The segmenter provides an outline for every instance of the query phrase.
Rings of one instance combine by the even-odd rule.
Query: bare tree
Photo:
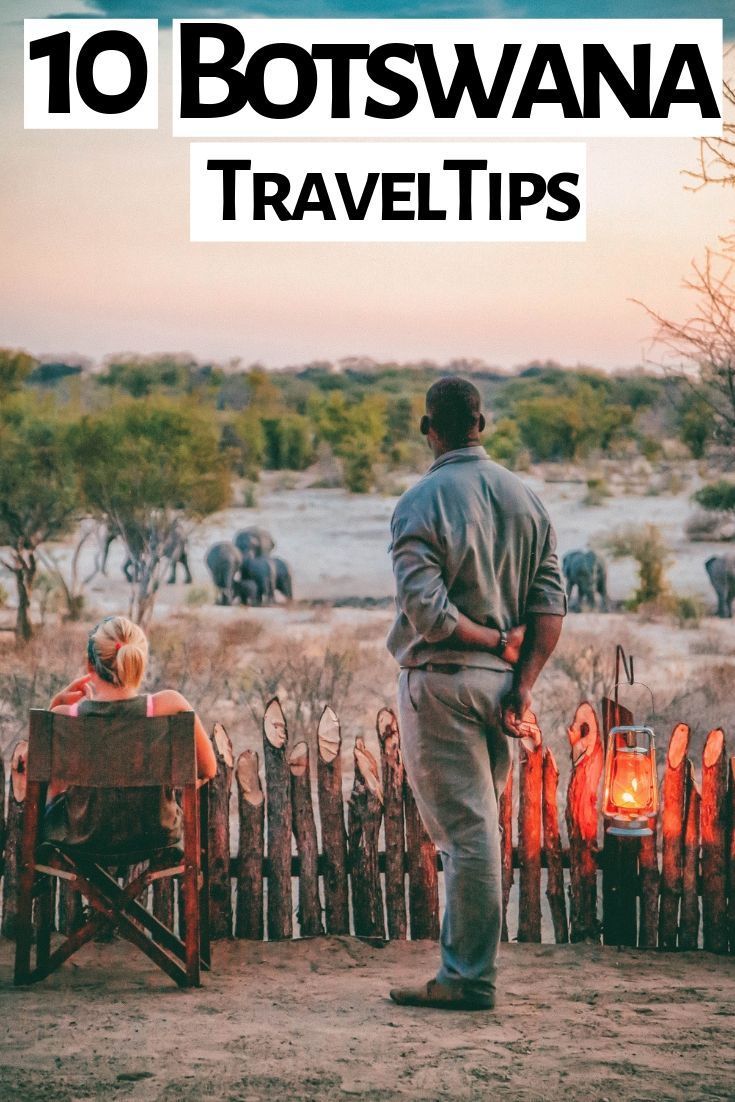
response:
[[[640,303],[655,323],[654,343],[666,349],[670,357],[667,369],[677,375],[711,420],[711,437],[723,450],[721,457],[729,466],[735,458],[735,230],[720,236],[718,248],[706,250],[704,262],[692,262],[692,273],[684,282],[684,287],[693,293],[694,311],[682,321],[671,320],[645,304]],[[698,166],[685,172],[694,191],[711,184],[735,188],[735,85],[725,81],[723,88],[725,111],[722,136],[700,138]],[[735,49],[726,50],[725,58],[735,58]]]
[[[694,310],[680,322],[667,318],[644,303],[640,303],[655,323],[654,343],[667,350],[670,358],[668,369],[677,375],[707,411],[711,420],[713,440],[726,452],[723,458],[732,458],[735,451],[735,254],[726,241],[720,250],[706,249],[704,262],[693,262],[691,275],[683,284],[694,295]],[[683,368],[682,362],[692,366]]]
[[[735,186],[735,85],[726,80],[723,85],[724,113],[723,132],[721,137],[704,137],[700,139],[698,164],[696,169],[688,171],[684,174],[692,180],[691,187],[695,190],[710,184]],[[725,63],[729,59],[735,60],[735,48],[732,47],[725,52]]]

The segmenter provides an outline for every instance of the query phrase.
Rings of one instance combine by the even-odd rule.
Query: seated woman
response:
[[[43,840],[83,847],[97,854],[121,854],[159,849],[178,844],[182,835],[182,814],[171,788],[91,788],[72,786],[64,789],[51,787],[43,828]],[[193,710],[185,698],[176,690],[164,690],[155,694],[139,695],[148,656],[148,641],[141,628],[124,617],[112,616],[103,620],[90,632],[87,649],[87,673],[56,694],[49,705],[52,711],[73,716],[99,716],[117,720],[170,715]],[[217,764],[213,748],[199,718],[195,715],[195,733],[197,774],[201,783],[216,776]]]

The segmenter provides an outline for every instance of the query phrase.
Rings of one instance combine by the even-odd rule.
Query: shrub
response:
[[[640,442],[640,449],[642,454],[649,462],[653,462],[661,456],[663,448],[659,440],[650,436],[643,436]]]
[[[343,456],[345,485],[352,493],[368,493],[373,484],[373,464],[374,458],[367,449],[356,448]]]
[[[185,601],[188,608],[198,608],[213,603],[212,593],[208,587],[204,586],[191,586],[187,591]]]
[[[642,527],[628,526],[609,536],[604,542],[605,548],[616,558],[632,557],[637,563],[639,576],[638,587],[634,595],[627,603],[627,607],[636,611],[641,605],[657,603],[670,592],[665,573],[670,560],[669,555],[658,527],[649,523]]]
[[[610,489],[604,477],[592,477],[587,479],[587,492],[582,500],[582,504],[589,507],[594,507],[601,506],[610,495]]]
[[[722,479],[703,487],[693,495],[693,499],[705,509],[729,512],[735,512],[735,482]]]

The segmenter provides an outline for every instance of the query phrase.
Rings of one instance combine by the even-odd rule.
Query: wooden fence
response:
[[[354,781],[347,801],[343,800],[342,739],[337,715],[327,706],[317,726],[316,804],[312,797],[312,761],[305,741],[290,747],[285,717],[277,698],[266,707],[263,722],[264,790],[258,753],[247,749],[235,762],[228,733],[217,723],[212,736],[219,768],[210,788],[210,917],[212,936],[273,940],[330,933],[379,939],[438,938],[440,917],[439,888],[440,860],[425,831],[403,769],[397,719],[392,711],[382,708],[376,719],[380,762],[357,737],[354,747]],[[718,953],[735,952],[735,757],[728,761],[723,730],[711,730],[704,745],[700,789],[688,754],[690,729],[679,723],[671,735],[664,768],[662,809],[650,838],[622,840],[603,833],[598,800],[604,757],[603,733],[594,708],[587,703],[580,704],[568,730],[572,769],[564,803],[569,846],[563,849],[559,824],[559,773],[552,750],[538,737],[518,745],[517,765],[499,805],[502,834],[503,938],[527,942],[541,941],[543,869],[550,922],[556,942],[589,940],[660,949],[707,949]],[[4,853],[2,933],[12,938],[25,789],[26,742],[19,742],[12,753],[7,802],[0,821],[0,850]],[[59,929],[68,932],[81,922],[81,899],[63,883],[54,909]],[[154,882],[148,904],[159,918],[173,925],[177,909],[173,881]],[[602,708],[606,728],[630,715],[607,700]],[[516,871],[518,876],[517,906],[509,906]]]

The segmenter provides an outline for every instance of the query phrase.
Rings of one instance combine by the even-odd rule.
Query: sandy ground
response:
[[[89,1098],[282,1100],[475,1100],[501,1098],[528,1102],[732,1099],[735,1088],[735,961],[702,954],[669,955],[585,946],[502,946],[499,1009],[467,1015],[396,1007],[386,999],[387,987],[429,977],[435,965],[436,947],[429,943],[393,943],[379,950],[352,939],[333,938],[279,944],[219,943],[212,970],[199,991],[181,992],[124,943],[90,946],[43,984],[22,991],[11,988],[11,945],[0,946],[0,1098],[24,1100]]]

